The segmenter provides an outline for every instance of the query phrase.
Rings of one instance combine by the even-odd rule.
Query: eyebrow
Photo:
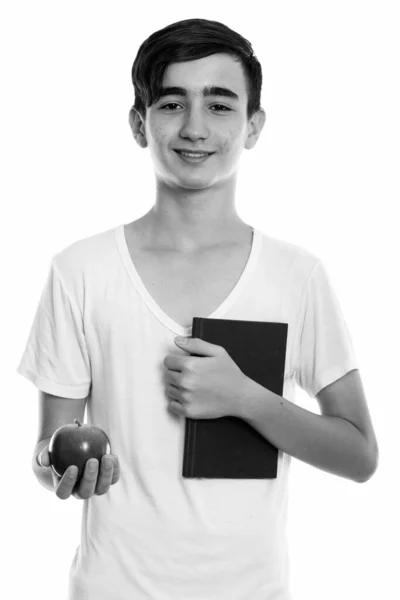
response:
[[[235,100],[239,100],[239,96],[231,90],[227,88],[216,86],[205,86],[202,91],[204,97],[211,96],[221,96],[230,98]],[[188,96],[188,92],[185,88],[173,86],[168,87],[161,87],[160,92],[160,98],[165,96],[174,95],[186,97]]]

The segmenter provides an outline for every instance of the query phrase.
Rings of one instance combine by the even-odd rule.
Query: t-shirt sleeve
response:
[[[68,398],[84,398],[88,396],[91,382],[90,361],[85,339],[82,315],[73,297],[69,294],[64,285],[53,258],[42,294],[37,309],[25,349],[20,363],[16,371],[31,382],[39,389],[50,394]]]
[[[303,307],[298,349],[298,367],[295,374],[298,385],[314,398],[325,387],[343,376],[350,371],[359,368],[355,356],[350,334],[337,298],[323,263],[318,259],[308,279],[303,300]]]

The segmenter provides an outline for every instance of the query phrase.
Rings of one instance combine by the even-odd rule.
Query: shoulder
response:
[[[89,288],[96,286],[98,281],[103,277],[108,265],[112,262],[115,266],[115,258],[118,251],[116,239],[116,227],[112,228],[78,240],[70,244],[62,249],[52,257],[51,266],[52,275],[58,279],[61,283],[66,292],[77,300],[79,305],[83,306],[86,292]]]
[[[82,238],[66,246],[53,256],[53,263],[57,272],[61,275],[67,277],[73,273],[85,273],[85,271],[94,269],[104,263],[116,249],[116,227]]]
[[[260,249],[262,264],[267,266],[275,271],[289,276],[296,279],[299,283],[308,281],[316,266],[321,264],[321,259],[313,252],[306,248],[288,241],[268,235],[262,231],[258,229],[261,247]]]

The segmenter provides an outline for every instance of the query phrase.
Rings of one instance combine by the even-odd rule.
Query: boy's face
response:
[[[188,62],[174,63],[166,68],[162,88],[176,87],[185,88],[187,96],[184,96],[172,90],[147,109],[144,125],[145,136],[154,164],[157,178],[163,180],[168,186],[192,189],[203,189],[223,182],[231,177],[236,171],[243,148],[252,148],[256,142],[265,120],[265,113],[261,110],[251,121],[247,121],[247,95],[245,78],[241,64],[227,54],[218,53],[208,57]],[[214,86],[227,89],[236,94],[237,98],[220,95],[203,96],[203,88]],[[179,150],[193,151],[199,150],[210,153],[206,158],[191,160],[180,154]]]

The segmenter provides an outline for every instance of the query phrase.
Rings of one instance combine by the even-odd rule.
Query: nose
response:
[[[209,134],[205,116],[203,112],[202,108],[192,106],[187,109],[183,117],[183,122],[180,131],[180,136],[194,141],[198,139],[206,139]]]

